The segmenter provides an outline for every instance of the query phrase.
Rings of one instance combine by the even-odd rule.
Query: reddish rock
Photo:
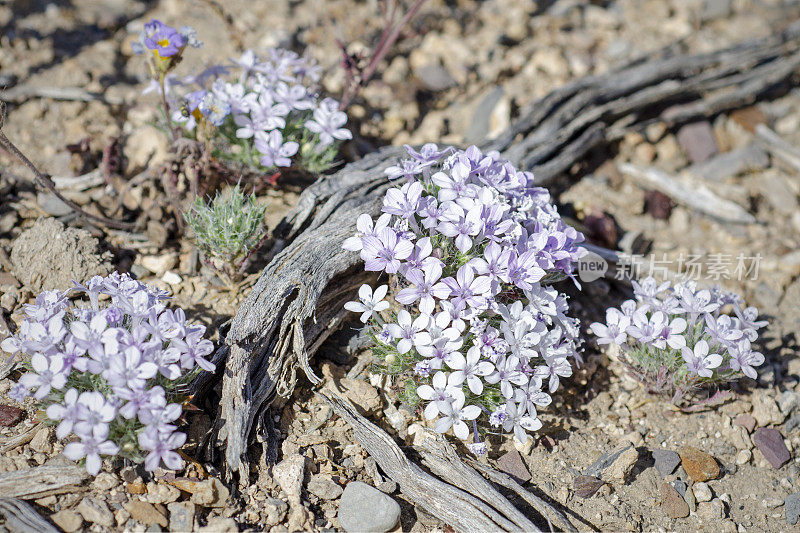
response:
[[[24,416],[24,411],[16,407],[5,405],[0,405],[0,426],[9,427],[14,426],[22,420]]]
[[[738,124],[751,133],[755,133],[755,127],[759,124],[766,124],[766,116],[758,107],[753,106],[735,110],[729,116]]]
[[[673,486],[667,482],[661,484],[661,506],[663,511],[672,518],[684,518],[688,516],[690,512],[688,504]]]
[[[693,164],[705,162],[719,152],[718,146],[711,126],[708,121],[701,121],[683,125],[678,131],[676,137],[680,146]]]
[[[751,434],[755,428],[756,424],[756,420],[752,415],[748,414],[740,414],[735,417],[733,424],[745,428]]]
[[[615,248],[618,238],[617,226],[613,218],[609,215],[598,210],[587,215],[583,222],[586,229],[591,240],[603,246],[610,248]]]
[[[771,428],[759,428],[753,436],[753,442],[774,468],[778,469],[791,459],[791,455],[785,445],[781,434],[778,430]]]
[[[512,450],[501,456],[497,461],[497,468],[502,471],[508,474],[518,482],[520,483],[524,483],[530,480],[531,476],[524,462],[520,453],[516,450]]]
[[[583,498],[587,498],[593,495],[604,485],[604,481],[593,476],[580,475],[574,478],[573,488],[577,496]]]
[[[686,472],[694,482],[703,482],[717,478],[721,472],[718,464],[712,456],[694,447],[686,446],[679,450],[682,466]]]
[[[659,191],[653,190],[647,190],[644,195],[645,204],[644,208],[646,213],[650,214],[653,218],[661,220],[669,219],[673,206],[672,198]]]

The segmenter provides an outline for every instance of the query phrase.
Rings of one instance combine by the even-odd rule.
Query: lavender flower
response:
[[[713,374],[712,370],[720,366],[722,362],[722,356],[714,353],[709,354],[709,348],[708,343],[704,340],[699,340],[693,349],[686,347],[681,348],[681,354],[686,363],[687,371],[696,373],[700,376],[710,378]]]
[[[75,388],[71,388],[64,394],[64,404],[52,404],[47,408],[46,413],[47,417],[55,421],[60,421],[56,431],[56,436],[60,439],[66,438],[72,431],[75,422],[79,420],[80,406],[78,403],[78,392]]]
[[[182,409],[180,403],[169,403],[169,399],[179,399],[178,384],[186,379],[185,372],[196,372],[198,367],[212,372],[216,367],[204,358],[213,352],[213,344],[204,338],[205,326],[188,324],[182,310],[166,310],[163,303],[166,293],[147,286],[125,275],[114,273],[105,278],[95,277],[84,284],[76,283],[73,291],[88,295],[91,308],[73,306],[60,291],[45,292],[26,308],[26,315],[16,335],[3,340],[0,347],[23,359],[29,370],[10,391],[9,397],[20,402],[32,395],[49,420],[59,423],[55,433],[60,440],[74,434],[80,439],[65,446],[64,455],[74,460],[85,459],[87,472],[98,474],[104,456],[119,455],[130,460],[140,460],[142,450],[148,452],[145,467],[152,470],[162,461],[168,467],[177,468],[181,463],[174,449],[184,444],[185,435],[176,431]]]
[[[291,161],[290,157],[297,152],[299,145],[295,141],[284,142],[280,132],[277,130],[271,130],[268,135],[257,133],[255,140],[255,147],[262,155],[260,161],[263,166],[268,168],[277,167],[287,167],[291,165]]]
[[[149,426],[139,433],[138,438],[139,446],[144,450],[149,452],[145,459],[145,468],[152,471],[156,469],[162,461],[167,468],[174,469],[180,469],[183,465],[183,461],[178,453],[173,450],[183,445],[186,440],[186,435],[179,432],[163,433],[153,426]]]
[[[630,325],[630,318],[621,313],[618,309],[610,308],[606,312],[606,324],[596,322],[590,325],[590,329],[598,338],[597,340],[598,344],[609,344],[613,343],[619,345],[623,344],[627,338],[627,329]]]
[[[351,132],[343,127],[347,120],[346,114],[338,110],[338,103],[329,98],[325,98],[314,111],[312,120],[306,121],[305,126],[307,129],[319,135],[321,148],[330,144],[337,140],[345,140],[353,138]]]
[[[452,427],[455,436],[463,440],[467,439],[469,435],[469,429],[465,421],[469,421],[473,420],[479,416],[481,412],[480,408],[475,405],[464,405],[464,398],[460,397],[450,402],[445,404],[442,417],[438,419],[435,425],[436,432],[445,433]]]
[[[459,384],[466,381],[467,385],[473,394],[480,395],[483,390],[483,382],[480,377],[489,376],[495,369],[494,365],[490,362],[481,360],[480,348],[473,346],[468,350],[466,358],[459,352],[454,352],[448,359],[447,363],[449,367],[455,370],[452,374],[454,382]]]
[[[20,383],[27,389],[36,389],[34,396],[37,400],[41,400],[46,397],[50,393],[52,389],[62,389],[65,385],[67,381],[67,375],[64,370],[64,358],[60,355],[53,355],[49,357],[39,353],[35,353],[31,358],[31,365],[33,372],[24,374],[20,379]]]
[[[412,286],[402,289],[396,296],[397,301],[405,305],[410,305],[419,300],[419,307],[421,312],[425,314],[431,314],[435,308],[435,299],[445,299],[450,295],[451,289],[443,282],[437,281],[441,278],[442,268],[437,264],[432,264],[422,269],[413,269],[405,273],[406,278]],[[386,302],[386,309],[390,305]],[[362,315],[362,321],[365,322]]]
[[[759,366],[764,363],[765,359],[762,353],[752,351],[749,339],[745,338],[738,341],[730,351],[731,357],[728,364],[733,371],[740,371],[746,376],[752,379],[757,379],[757,374],[755,367]]]
[[[430,402],[425,409],[424,414],[426,419],[431,420],[437,417],[439,413],[444,411],[452,401],[457,400],[463,405],[465,397],[463,393],[452,378],[449,378],[446,373],[439,371],[433,377],[431,381],[431,385],[424,384],[417,388],[417,395],[421,398]]]
[[[757,377],[756,367],[764,363],[764,355],[752,350],[750,343],[758,338],[757,329],[766,325],[766,321],[757,321],[758,310],[752,306],[742,310],[742,300],[736,295],[715,287],[705,289],[690,281],[674,284],[657,282],[651,277],[633,285],[638,302],[630,300],[623,303],[620,310],[611,307],[606,313],[606,324],[594,323],[589,328],[598,338],[598,344],[614,343],[621,346],[620,358],[647,386],[650,391],[668,394],[675,403],[689,398],[696,390],[710,384],[721,384],[743,375],[753,378]],[[734,316],[723,313],[724,307],[733,306]]]
[[[429,144],[418,150],[406,146],[410,156],[385,170],[389,179],[403,178],[406,182],[388,190],[384,198],[381,217],[375,222],[367,215],[358,216],[355,235],[344,242],[344,249],[359,252],[367,271],[386,272],[393,291],[387,308],[364,318],[388,373],[404,376],[407,389],[416,388],[416,395],[424,404],[424,414],[439,432],[451,432],[466,440],[471,422],[476,435],[480,426],[501,427],[521,440],[541,426],[534,409],[550,404],[550,395],[540,389],[547,378],[550,392],[557,390],[560,380],[572,374],[571,358],[578,359],[578,321],[567,316],[567,297],[543,283],[559,274],[571,276],[575,262],[583,255],[577,245],[583,237],[560,219],[545,190],[534,187],[531,174],[518,171],[495,152],[485,154],[475,147],[460,151]],[[632,320],[624,315],[605,331],[610,340],[621,340]],[[361,313],[352,302],[347,308]]]
[[[536,417],[536,413],[529,414],[525,412],[524,408],[519,406],[512,401],[506,403],[505,415],[505,419],[502,424],[505,431],[513,433],[516,440],[522,444],[527,442],[529,431],[536,431],[542,427],[542,422]]]
[[[362,245],[361,256],[365,263],[367,271],[384,271],[389,274],[398,272],[400,265],[400,261],[409,257],[413,250],[413,245],[410,241],[398,237],[397,233],[391,228],[384,228],[378,235],[366,237],[362,239]]]
[[[86,471],[93,475],[97,475],[101,469],[102,463],[101,455],[114,456],[119,452],[119,446],[108,439],[108,426],[100,426],[97,431],[91,434],[82,436],[80,441],[68,443],[64,448],[63,455],[69,459],[77,461],[85,457],[86,463]]]

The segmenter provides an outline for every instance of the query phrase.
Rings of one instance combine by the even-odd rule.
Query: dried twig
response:
[[[0,95],[4,101],[19,104],[33,98],[45,98],[55,100],[88,102],[93,101],[99,101],[111,105],[121,105],[126,102],[122,99],[108,96],[102,93],[91,92],[79,87],[36,86],[34,85],[18,85],[4,91]]]
[[[757,139],[768,151],[771,155],[790,167],[793,171],[800,172],[800,150],[793,146],[764,124],[758,124],[755,129]]]
[[[105,183],[104,171],[102,168],[98,168],[79,176],[54,176],[51,178],[56,188],[60,190],[67,190],[82,191]]]
[[[469,464],[492,481],[508,489],[512,490],[516,493],[543,515],[549,521],[549,516],[553,516],[556,521],[567,531],[574,532],[578,532],[575,528],[564,515],[561,511],[523,487],[512,478],[506,474],[488,466],[483,464],[476,460],[469,458],[467,460]]]
[[[747,172],[760,170],[769,167],[769,157],[764,149],[754,142],[747,146],[717,155],[707,161],[690,166],[685,172],[691,176],[701,179],[716,182],[722,181],[726,178]]]
[[[721,198],[700,183],[690,183],[686,180],[670,176],[666,173],[654,167],[639,167],[632,164],[622,163],[617,166],[621,172],[631,176],[648,187],[656,189],[672,198],[677,202],[724,222],[746,224],[755,222],[756,218],[736,203]]]
[[[41,172],[8,138],[2,130],[6,117],[5,102],[0,102],[0,145],[21,162],[34,174],[36,183],[41,187],[49,191],[68,206],[80,216],[84,218],[88,221],[98,223],[104,226],[117,229],[128,230],[135,228],[135,224],[115,220],[86,212],[74,202],[61,194],[49,176]]]
[[[41,422],[31,427],[22,433],[21,433],[7,437],[0,437],[0,453],[5,453],[15,448],[31,442],[39,428],[41,427]]]
[[[395,5],[393,4],[380,38],[378,43],[372,51],[366,66],[360,68],[357,61],[348,55],[343,43],[339,43],[343,54],[342,65],[345,70],[347,84],[344,89],[340,104],[340,109],[346,109],[358,93],[373,77],[378,65],[398,39],[404,29],[414,17],[426,0],[417,0],[399,21],[395,25]]]
[[[33,531],[40,533],[57,533],[60,531],[47,520],[37,513],[33,506],[17,498],[0,497],[0,515],[3,515],[5,519],[5,527],[12,533],[26,533]]]

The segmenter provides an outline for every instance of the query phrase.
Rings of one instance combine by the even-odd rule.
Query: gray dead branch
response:
[[[121,98],[109,96],[101,93],[91,92],[79,87],[38,86],[36,85],[19,85],[0,92],[0,99],[12,103],[19,104],[31,99],[38,98],[43,98],[55,100],[88,102],[97,101],[112,105],[121,105],[125,103]]]
[[[332,407],[334,411],[350,425],[356,439],[375,460],[385,474],[399,485],[403,495],[429,513],[460,531],[520,531],[539,532],[539,528],[492,485],[481,473],[491,472],[488,477],[494,481],[495,471],[489,467],[477,470],[465,463],[450,443],[441,435],[430,436],[417,450],[430,473],[411,461],[388,434],[359,414],[351,403],[330,390],[320,394]],[[528,501],[549,521],[548,514],[568,531],[577,531],[562,513],[534,495],[526,492]],[[499,484],[507,486],[505,480]]]
[[[703,184],[689,180],[683,177],[673,177],[661,170],[654,167],[641,167],[627,163],[622,163],[617,166],[621,172],[632,177],[642,186],[658,190],[670,197],[678,203],[696,210],[722,222],[742,224],[747,224],[755,222],[756,218],[739,205],[731,201],[721,198],[711,191]]]
[[[355,220],[360,213],[379,214],[382,194],[390,186],[383,170],[396,162],[404,150],[390,146],[313,183],[301,196],[298,204],[275,231],[279,251],[263,270],[255,287],[238,310],[224,344],[213,357],[220,370],[217,376],[203,375],[191,385],[198,395],[222,379],[222,393],[209,454],[224,447],[227,476],[238,474],[241,483],[247,484],[249,471],[245,451],[256,433],[264,443],[263,412],[276,397],[290,397],[300,368],[314,384],[319,380],[310,369],[309,359],[345,317],[341,304],[352,297],[360,284],[370,279],[357,255],[340,249],[341,241],[355,233]],[[751,104],[780,88],[788,88],[800,69],[800,22],[780,34],[709,53],[675,56],[668,50],[606,74],[578,79],[537,100],[503,135],[480,146],[487,150],[497,150],[524,169],[533,171],[539,184],[547,184],[583,162],[590,151],[610,145],[630,131],[639,131],[655,121],[671,125]],[[737,206],[729,208],[729,219],[753,220]]]
[[[42,498],[51,495],[72,492],[88,478],[88,474],[85,469],[75,465],[44,465],[0,474],[0,496],[8,498],[33,499]]]
[[[779,161],[788,166],[790,170],[800,173],[800,151],[764,124],[758,124],[755,130],[757,139],[772,156]]]
[[[685,172],[694,178],[717,182],[743,173],[761,170],[768,167],[770,162],[768,153],[758,144],[752,143],[747,146],[717,155],[707,161],[690,166]]]
[[[43,533],[58,533],[59,531],[55,526],[38,514],[32,506],[24,501],[16,498],[4,497],[0,497],[0,514],[5,518],[4,528],[13,533],[28,533],[32,532]]]
[[[103,184],[105,180],[102,168],[98,168],[79,176],[53,176],[52,180],[57,189],[64,191],[81,191]]]

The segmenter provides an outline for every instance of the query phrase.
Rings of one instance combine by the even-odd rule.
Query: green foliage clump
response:
[[[185,218],[195,235],[196,242],[208,261],[216,268],[229,273],[233,273],[240,268],[250,253],[261,243],[264,232],[263,219],[266,209],[266,205],[260,205],[253,194],[245,195],[238,185],[217,194],[209,204],[201,198],[197,198],[189,211],[184,214]]]

